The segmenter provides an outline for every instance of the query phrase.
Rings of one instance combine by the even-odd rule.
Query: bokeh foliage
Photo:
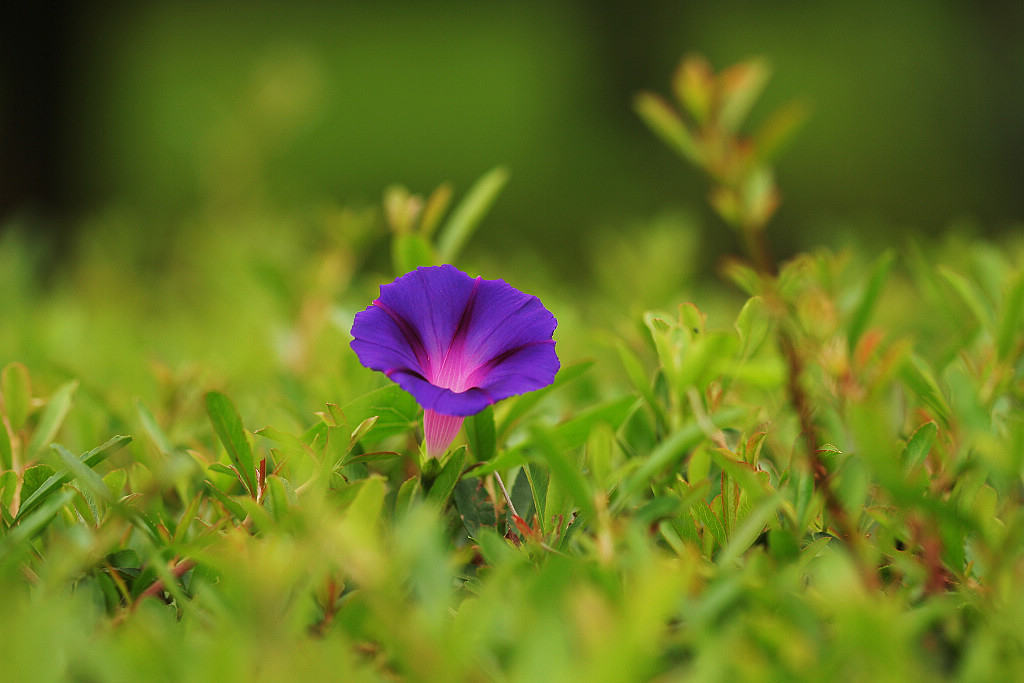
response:
[[[359,365],[347,345],[352,316],[372,299],[379,284],[417,264],[464,259],[462,249],[506,181],[500,167],[463,191],[446,186],[425,195],[390,187],[379,212],[327,207],[305,213],[211,209],[192,218],[201,229],[175,252],[155,251],[123,212],[106,214],[78,260],[40,285],[30,245],[10,231],[0,245],[3,369],[0,373],[0,657],[11,680],[202,680],[326,678],[445,680],[811,680],[1016,679],[1024,675],[1024,509],[1021,505],[1024,440],[1024,244],[944,241],[883,252],[814,250],[777,265],[758,245],[770,236],[774,192],[767,152],[736,172],[710,173],[715,195],[749,200],[715,205],[750,246],[750,258],[725,262],[723,285],[677,283],[678,271],[624,268],[616,252],[604,252],[596,272],[612,273],[588,294],[558,286],[558,277],[499,256],[466,266],[538,294],[561,321],[556,337],[563,368],[552,387],[503,402],[468,420],[460,443],[443,461],[418,461],[419,409],[409,395]],[[696,131],[716,117],[685,119],[692,101],[737,93],[709,69],[665,109]],[[650,228],[652,254],[668,243],[690,260],[685,219],[668,215]],[[715,141],[719,151],[746,137],[734,105]],[[660,297],[638,309],[609,306],[622,292]],[[228,218],[250,230],[245,241],[218,227]],[[740,88],[759,89],[762,78],[739,78]],[[683,154],[702,167],[710,156]]]

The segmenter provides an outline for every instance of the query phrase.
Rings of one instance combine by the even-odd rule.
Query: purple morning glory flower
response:
[[[450,265],[421,267],[380,288],[380,296],[354,318],[351,346],[364,366],[382,372],[410,393],[424,409],[424,434],[428,456],[441,457],[455,438],[465,417],[477,413],[499,400],[550,385],[560,366],[552,336],[558,322],[535,296],[528,295],[499,280],[474,279]]]

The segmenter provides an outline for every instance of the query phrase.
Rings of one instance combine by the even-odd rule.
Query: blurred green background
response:
[[[386,185],[397,182],[424,194],[446,179],[460,192],[492,165],[506,164],[513,178],[472,247],[475,253],[530,252],[562,269],[565,277],[588,274],[577,253],[613,236],[677,211],[695,226],[709,263],[735,245],[704,205],[706,182],[651,135],[632,111],[631,97],[642,88],[667,93],[670,75],[684,52],[705,52],[716,69],[757,54],[769,59],[776,74],[753,118],[792,98],[806,99],[814,113],[778,167],[785,202],[775,226],[780,252],[857,237],[881,241],[906,228],[931,234],[966,221],[986,231],[1005,229],[1024,215],[1020,178],[1024,176],[1024,7],[1021,3],[912,0],[821,3],[741,1],[632,3],[530,0],[507,3],[398,1],[385,3],[253,2],[41,3],[6,22],[2,100],[2,223],[20,223],[73,251],[104,211],[126,211],[154,245],[181,237],[197,212],[309,211],[312,206],[376,206]]]

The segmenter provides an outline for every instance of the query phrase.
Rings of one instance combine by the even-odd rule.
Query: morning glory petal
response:
[[[380,295],[367,309],[357,314],[352,329],[352,348],[366,367],[383,372],[416,398],[422,407],[439,415],[462,417],[471,415],[504,398],[541,388],[551,383],[560,366],[552,336],[558,322],[537,298],[519,291],[501,280],[474,279],[450,265],[419,268],[380,288]]]

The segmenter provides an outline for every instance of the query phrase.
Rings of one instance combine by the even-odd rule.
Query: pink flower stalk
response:
[[[382,372],[411,394],[424,409],[424,439],[428,456],[438,458],[444,454],[460,430],[463,419],[502,399],[550,385],[560,366],[552,336],[558,322],[537,297],[525,294],[501,280],[474,279],[450,265],[419,268],[380,288],[380,296],[354,318],[351,345],[363,366]]]

